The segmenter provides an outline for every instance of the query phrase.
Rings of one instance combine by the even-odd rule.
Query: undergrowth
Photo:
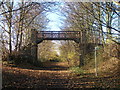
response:
[[[70,67],[69,70],[73,71],[71,72],[77,75],[79,75],[80,73],[80,75],[84,74],[84,70],[82,68],[75,66],[74,67]]]

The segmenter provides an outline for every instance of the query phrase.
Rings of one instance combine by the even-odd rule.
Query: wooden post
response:
[[[83,50],[80,50],[80,63],[79,65],[80,67],[84,66],[84,59]]]
[[[79,43],[80,52],[79,50],[80,54],[80,60],[79,67],[82,67],[84,64],[84,48],[83,44],[84,46],[83,36],[83,32],[81,32],[81,41]]]
[[[95,48],[95,76],[98,76],[98,72],[97,63],[97,51],[99,48],[97,45]]]

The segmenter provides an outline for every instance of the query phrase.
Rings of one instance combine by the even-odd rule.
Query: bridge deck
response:
[[[75,40],[80,40],[81,34],[81,32],[79,31],[39,31],[37,34],[37,38],[40,40],[72,40],[77,41]]]
[[[76,42],[76,43],[80,43],[83,44],[87,42],[85,40],[82,40],[87,38],[83,36],[85,35],[81,32],[79,31],[38,31],[37,34],[37,43],[39,43],[43,41],[44,40],[72,40]],[[100,40],[99,39],[97,40],[98,39],[94,37],[91,41],[92,42],[88,42],[87,43],[91,43],[100,44]]]

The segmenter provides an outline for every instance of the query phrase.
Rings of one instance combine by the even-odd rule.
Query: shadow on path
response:
[[[47,62],[43,62],[42,61],[41,66],[38,67],[37,65],[37,67],[27,63],[21,64],[18,66],[12,66],[15,67],[23,69],[28,69],[32,70],[30,69],[35,70],[46,70],[55,71],[59,71],[68,70],[69,66],[68,68],[68,63],[66,62],[59,62],[45,61]]]
[[[31,69],[29,68],[24,68],[26,69],[15,67],[3,67],[3,88],[35,88],[33,89],[38,88],[40,90],[45,90],[52,88],[50,89],[55,88],[64,88],[62,89],[69,88],[71,86],[70,83],[69,77],[70,72],[67,70],[66,70],[67,68],[65,64],[66,63],[58,62],[53,63],[55,62],[45,62],[44,64],[43,62],[43,67]]]
[[[58,89],[62,88],[62,89],[83,88],[119,88],[120,83],[120,79],[119,79],[116,77],[105,77],[107,76],[95,77],[93,72],[93,74],[89,73],[83,74],[81,74],[77,76],[75,75],[71,75],[71,72],[68,70],[66,69],[68,68],[67,63],[59,62],[45,62],[44,61],[42,69],[41,67],[33,67],[33,69],[28,68],[22,69],[24,68],[12,67],[3,67],[3,88],[10,88],[8,87],[17,88],[32,88],[36,90],[35,88],[38,88],[38,90],[42,90],[53,89],[53,88]]]
[[[63,70],[67,70],[68,68],[67,62],[53,62],[47,61],[49,62],[44,62],[43,64],[43,68],[42,66],[41,70],[46,70],[57,71],[61,70],[59,71]]]

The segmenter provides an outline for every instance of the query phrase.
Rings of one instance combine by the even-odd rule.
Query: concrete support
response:
[[[80,67],[84,66],[84,62],[86,49],[86,41],[87,43],[86,36],[86,32],[84,31],[82,32],[81,33],[81,40],[79,44],[80,52],[80,61],[79,65]]]
[[[32,62],[33,64],[36,63],[37,59],[37,47],[38,49],[37,40],[37,31],[35,29],[31,29],[31,52]]]

